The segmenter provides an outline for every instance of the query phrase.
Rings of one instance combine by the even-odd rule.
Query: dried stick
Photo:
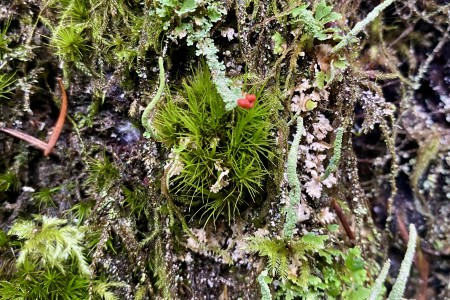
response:
[[[65,90],[61,79],[57,79],[61,90],[62,96],[62,100],[60,112],[57,122],[51,135],[48,144],[36,138],[21,131],[13,129],[5,128],[0,128],[0,132],[1,131],[23,140],[27,142],[31,145],[39,149],[44,151],[44,155],[47,156],[52,152],[55,146],[63,127],[67,113],[68,108],[68,104],[67,95]]]
[[[40,140],[21,131],[13,129],[5,128],[0,128],[0,131],[2,131],[27,142],[33,146],[41,150],[45,151],[47,147],[47,143],[44,142]]]
[[[347,235],[351,241],[355,241],[355,235],[350,227],[350,226],[347,221],[344,213],[342,209],[335,199],[333,197],[331,200],[331,205],[335,211]]]
[[[53,150],[61,133],[65,120],[67,114],[68,106],[67,95],[63,85],[62,81],[59,77],[58,79],[58,83],[60,87],[62,95],[61,99],[62,99],[61,107],[57,122],[52,133],[48,142],[47,148],[44,151],[44,156],[48,156]]]

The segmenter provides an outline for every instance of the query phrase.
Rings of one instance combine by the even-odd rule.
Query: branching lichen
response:
[[[386,0],[374,8],[366,17],[366,18],[356,24],[348,34],[344,37],[340,43],[333,47],[332,52],[336,53],[342,49],[347,46],[355,39],[357,34],[361,32],[367,25],[377,18],[380,13],[395,1],[396,0]]]
[[[390,294],[389,295],[388,300],[401,300],[406,286],[407,279],[408,279],[415,252],[417,236],[417,232],[414,224],[411,224],[409,230],[409,239],[406,253],[401,265],[400,269],[399,274]]]
[[[387,277],[390,266],[390,260],[388,259],[385,263],[371,290],[371,292],[370,296],[368,300],[376,300],[382,292],[383,284]]]
[[[270,289],[266,281],[267,280],[271,280],[268,274],[267,270],[265,270],[261,272],[257,279],[261,289],[261,299],[264,300],[272,300],[272,296],[270,290]]]
[[[334,152],[332,157],[323,175],[320,179],[322,181],[328,178],[329,175],[334,172],[338,169],[341,153],[342,144],[342,140],[344,131],[344,127],[341,127],[337,129],[337,131],[336,136],[333,147]]]
[[[287,176],[289,184],[291,189],[289,193],[289,205],[286,209],[286,218],[283,231],[283,236],[286,238],[291,239],[297,222],[297,213],[295,207],[300,203],[301,191],[300,182],[298,178],[297,171],[297,167],[298,153],[299,145],[304,128],[303,125],[303,118],[298,117],[297,122],[297,127],[295,135],[288,155],[287,168]]]
[[[141,121],[143,126],[145,127],[146,131],[144,134],[145,137],[149,137],[154,136],[154,130],[151,124],[151,113],[153,109],[161,98],[164,89],[165,83],[165,73],[164,69],[163,58],[159,57],[158,61],[159,71],[159,86],[157,92],[148,105],[145,109],[143,113]]]

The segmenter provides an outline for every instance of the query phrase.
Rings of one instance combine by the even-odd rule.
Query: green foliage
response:
[[[82,201],[72,206],[67,212],[67,213],[71,213],[72,217],[71,219],[75,221],[78,225],[83,224],[84,221],[88,218],[91,213],[92,207],[93,207],[95,203],[87,201]]]
[[[107,156],[103,155],[102,159],[91,159],[88,163],[88,177],[85,182],[85,185],[95,192],[100,193],[108,190],[119,180],[120,176],[119,171],[113,162],[111,162]]]
[[[11,191],[17,191],[20,187],[20,181],[16,174],[13,173],[9,171],[6,172],[0,175],[0,192]]]
[[[309,4],[305,4],[295,7],[280,15],[281,16],[287,15],[291,26],[294,30],[293,32],[295,36],[301,36],[300,41],[300,48],[312,49],[315,39],[323,42],[327,40],[340,40],[342,37],[337,27],[327,27],[326,24],[341,19],[342,17],[339,13],[332,11],[333,7],[327,5],[325,0],[322,0],[312,11],[309,7]],[[277,54],[282,53],[285,47],[281,47],[285,43],[284,39],[278,31],[271,37],[275,43],[274,53]],[[296,2],[295,5],[299,5]]]
[[[88,299],[90,287],[92,287],[94,299],[118,299],[107,289],[112,285],[101,281],[89,281],[90,274],[82,244],[84,237],[83,230],[78,227],[67,225],[65,220],[43,216],[36,216],[33,221],[20,220],[15,223],[7,235],[18,237],[19,255],[17,261],[17,270],[10,276],[9,280],[0,281],[0,299],[11,300],[21,299],[25,300],[64,299]],[[11,247],[15,246],[11,242]]]
[[[84,32],[84,26],[76,26],[72,24],[67,24],[64,26],[58,27],[54,33],[51,44],[56,48],[56,54],[61,57],[65,61],[70,62],[74,62],[81,61],[83,54],[88,48]]]
[[[89,11],[90,7],[88,1],[89,0],[72,0],[70,1],[66,1],[68,2],[66,6],[62,15],[62,20],[68,20],[68,22],[72,22],[76,24],[80,24],[85,23],[89,20]]]
[[[11,249],[12,244],[9,237],[6,232],[0,229],[0,254],[1,258],[0,263],[0,278],[8,278],[15,270],[15,254]]]
[[[283,52],[285,50],[286,46],[286,42],[279,32],[277,32],[272,36],[272,40],[274,43],[274,52],[275,54],[279,54]]]
[[[4,21],[4,23],[0,32],[0,61],[3,60],[5,54],[9,53],[10,51],[9,47],[10,40],[7,35],[7,32],[11,22],[11,20],[6,20],[8,21]],[[0,81],[1,83],[1,79]]]
[[[41,207],[56,206],[54,202],[53,201],[53,197],[60,189],[61,191],[61,187],[56,187],[54,188],[45,188],[41,190],[38,192],[34,192],[32,196],[35,201],[38,205],[40,211]]]
[[[88,295],[89,280],[85,277],[77,275],[77,270],[71,266],[65,268],[64,273],[53,267],[41,268],[37,262],[26,261],[17,271],[12,279],[0,282],[0,299],[17,300],[21,299],[25,300],[40,299],[87,299]]]
[[[52,44],[57,48],[58,54],[63,60],[75,62],[75,66],[88,75],[94,66],[85,59],[81,62],[87,52],[92,59],[98,58],[112,64],[122,63],[128,66],[128,70],[136,66],[138,60],[145,57],[149,49],[160,50],[159,36],[163,29],[162,21],[156,15],[152,5],[145,5],[143,10],[141,5],[134,1],[118,0],[66,0],[62,1],[52,0],[45,0],[46,5],[56,10],[58,18],[47,19],[41,14],[41,20],[51,28],[53,32]]]
[[[266,167],[268,159],[272,156],[271,147],[273,143],[270,133],[273,126],[269,118],[274,112],[273,102],[262,95],[253,108],[249,110],[239,109],[232,111],[227,111],[211,79],[211,75],[205,66],[195,71],[193,78],[183,81],[183,88],[175,98],[168,97],[166,105],[158,110],[153,123],[159,140],[172,150],[166,168],[166,177],[168,182],[172,176],[171,185],[167,187],[173,190],[178,198],[193,206],[200,206],[208,217],[215,220],[223,211],[227,214],[229,222],[238,209],[239,204],[249,198],[254,199],[261,190],[267,173]]]
[[[132,213],[137,215],[138,220],[148,205],[148,201],[150,201],[150,196],[147,189],[141,186],[137,186],[132,190],[129,189],[123,185],[122,189],[124,197],[124,201],[125,207],[129,207]]]
[[[264,277],[265,284],[271,283],[271,279],[278,279],[279,286],[275,290],[276,299],[293,299],[298,296],[304,299],[365,299],[370,291],[364,287],[367,277],[359,248],[351,248],[345,253],[326,243],[328,236],[309,233],[297,240],[292,240],[263,237],[253,237],[249,239],[247,249],[251,252],[255,252],[262,256],[267,257],[267,272]],[[261,285],[262,290],[266,293],[268,289]]]
[[[42,264],[57,268],[64,273],[64,263],[68,257],[73,259],[82,275],[89,275],[89,269],[83,253],[83,248],[81,244],[83,240],[84,234],[77,226],[66,225],[67,221],[60,219],[43,216],[36,216],[34,221],[30,221],[24,220],[18,221],[13,225],[8,234],[17,236],[18,240],[24,240],[17,262],[19,267],[27,261],[36,261]]]
[[[343,37],[341,30],[334,22],[342,19],[342,15],[334,11],[332,6],[327,4],[325,0],[313,2],[317,4],[311,8],[309,4],[299,5],[299,2],[292,1],[290,8],[278,15],[279,18],[284,17],[289,24],[290,31],[290,35],[283,37],[280,32],[276,32],[272,37],[274,44],[274,53],[280,54],[284,57],[290,55],[289,70],[286,79],[286,91],[293,88],[292,76],[295,78],[298,67],[298,59],[302,53],[308,55],[314,62],[310,66],[314,71],[310,79],[318,89],[323,89],[336,78],[340,80],[343,76],[339,70],[347,68],[347,62],[345,58],[338,55],[330,56],[332,44],[340,41]],[[314,103],[310,100],[310,109],[315,108]],[[292,34],[294,38],[288,44],[284,41],[291,39]],[[300,68],[305,69],[305,65]]]
[[[290,13],[291,19],[291,24],[296,27],[301,28],[305,37],[301,37],[307,45],[312,46],[313,38],[322,41],[329,39],[339,40],[341,38],[338,28],[330,27],[326,28],[325,24],[338,20],[342,18],[340,14],[332,11],[333,7],[326,5],[326,1],[322,0],[316,7],[314,13],[308,9],[309,4],[302,5],[293,9]]]
[[[0,74],[0,99],[3,98],[7,99],[8,98],[7,95],[11,93],[12,89],[11,85],[15,82],[14,75],[10,75],[3,73],[5,74]]]
[[[191,45],[195,44],[197,48],[196,54],[204,56],[207,64],[211,71],[213,81],[219,94],[226,105],[226,110],[230,110],[237,106],[237,101],[241,96],[241,91],[225,73],[225,67],[223,63],[219,61],[217,54],[219,51],[210,37],[213,24],[220,20],[222,16],[227,12],[219,1],[170,0],[158,0],[156,12],[163,21],[165,29],[174,28],[170,33],[171,39],[181,39],[186,37],[187,45]]]

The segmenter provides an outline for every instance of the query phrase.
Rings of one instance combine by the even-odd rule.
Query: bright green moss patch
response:
[[[263,185],[268,173],[266,169],[272,155],[271,148],[274,142],[271,133],[273,126],[270,118],[274,113],[274,105],[263,94],[259,95],[256,105],[251,110],[238,109],[227,111],[206,67],[195,70],[195,75],[183,82],[183,87],[175,97],[168,97],[165,105],[158,110],[154,122],[157,136],[171,151],[165,170],[169,190],[176,195],[177,199],[193,207],[199,207],[203,218],[216,220],[223,211],[226,215],[229,221],[238,210],[241,204],[255,199],[263,190]]]

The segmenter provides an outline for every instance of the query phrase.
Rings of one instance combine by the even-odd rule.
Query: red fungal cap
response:
[[[240,98],[242,99],[238,99],[237,103],[241,108],[248,109],[252,108],[254,106],[254,102],[250,101],[247,99]]]
[[[246,98],[249,102],[253,102],[252,103],[256,101],[256,96],[253,94],[248,94],[247,93]]]

